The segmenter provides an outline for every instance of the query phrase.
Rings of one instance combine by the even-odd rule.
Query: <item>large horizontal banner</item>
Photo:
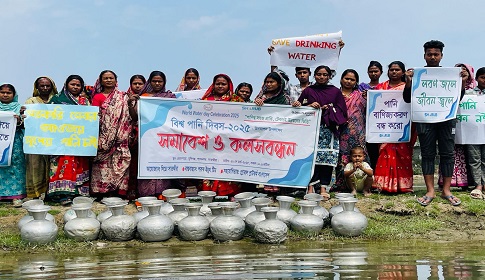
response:
[[[412,83],[411,103],[412,113],[412,122],[433,123],[441,122],[455,118],[461,92],[462,81],[460,75],[461,67],[427,67],[425,68],[415,68]]]
[[[310,180],[314,166],[315,148],[318,138],[320,111],[309,107],[294,108],[290,106],[266,104],[262,106],[246,103],[195,101],[160,98],[141,97],[139,105],[139,179],[166,178],[196,178],[245,182],[283,186],[306,187]]]
[[[322,34],[300,37],[277,39],[272,40],[271,46],[273,46],[274,50],[272,54],[270,60],[271,65],[280,66],[303,67],[313,68],[323,64],[334,70],[337,69],[340,50],[339,41],[342,37],[342,31],[334,33]]]
[[[95,106],[67,105],[48,104],[26,104],[25,133],[23,147],[25,154],[61,155],[88,156],[95,156],[97,152],[99,128],[99,119],[98,114],[99,108]]]
[[[183,99],[196,100],[200,100],[207,90],[208,89],[200,89],[198,90],[183,91],[177,92],[173,92],[175,95],[177,99]]]
[[[478,145],[485,144],[485,95],[476,96],[478,95],[465,95],[460,103],[456,117],[457,121],[455,139],[455,144],[474,144]]]
[[[411,115],[411,105],[403,100],[403,90],[369,90],[367,93],[367,105],[366,128],[366,141],[370,143],[395,143],[408,142],[410,141]]]
[[[0,114],[0,153],[1,151],[0,167],[5,167],[11,165],[11,158],[16,129],[17,121],[15,117],[14,118],[15,113],[8,111],[1,111]]]

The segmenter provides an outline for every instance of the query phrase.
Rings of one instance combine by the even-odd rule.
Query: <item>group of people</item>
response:
[[[365,124],[367,91],[372,89],[385,90],[402,90],[404,101],[410,103],[413,69],[407,69],[402,61],[393,61],[388,66],[387,72],[388,80],[379,82],[384,70],[379,62],[371,60],[367,71],[370,81],[359,83],[359,75],[354,69],[347,69],[341,74],[339,86],[330,83],[336,71],[324,65],[316,67],[313,72],[314,82],[310,82],[311,68],[295,67],[295,75],[299,82],[295,85],[290,84],[287,74],[274,66],[264,79],[260,92],[250,101],[253,90],[252,84],[242,82],[235,88],[230,77],[224,74],[215,75],[202,100],[230,102],[251,102],[259,106],[274,104],[311,107],[322,110],[320,132],[316,152],[315,167],[307,191],[316,192],[328,197],[326,190],[335,171],[336,179],[331,190],[369,195],[374,190],[387,193],[404,193],[413,191],[413,178],[412,157],[415,141],[419,137],[422,156],[422,168],[428,193],[416,200],[423,206],[429,205],[435,196],[434,179],[434,165],[437,141],[440,157],[442,196],[453,205],[458,205],[462,202],[450,192],[450,186],[476,185],[471,194],[474,198],[484,198],[483,189],[485,170],[485,145],[454,145],[454,131],[456,120],[437,123],[413,123],[411,130],[411,141],[407,143],[367,143],[365,137]],[[107,70],[101,72],[94,86],[86,86],[80,75],[72,75],[67,78],[61,91],[57,91],[54,81],[47,77],[40,77],[34,81],[33,95],[24,104],[64,104],[84,106],[90,105],[99,107],[99,131],[97,155],[93,157],[72,156],[68,155],[56,156],[24,154],[22,148],[24,108],[18,101],[18,96],[12,84],[0,84],[0,110],[16,112],[17,126],[10,167],[0,167],[0,200],[12,200],[14,206],[21,206],[22,199],[45,198],[66,205],[70,204],[75,196],[91,196],[95,197],[120,196],[131,200],[137,197],[159,195],[168,188],[177,188],[184,191],[187,186],[196,185],[198,189],[216,191],[218,195],[231,197],[240,192],[255,187],[239,182],[214,180],[172,179],[137,179],[138,151],[138,101],[141,96],[175,98],[174,94],[166,88],[166,75],[160,71],[152,71],[146,80],[143,75],[132,75],[129,89],[125,92],[118,90],[117,75],[113,71]],[[485,68],[480,68],[474,77],[473,68],[465,64],[457,64],[462,70],[463,89],[462,94],[485,94]],[[427,67],[439,67],[444,46],[442,42],[433,40],[424,44],[424,56]],[[185,73],[176,91],[201,90],[199,72],[191,67]],[[281,193],[285,189],[277,186],[265,185],[264,191],[272,194]]]

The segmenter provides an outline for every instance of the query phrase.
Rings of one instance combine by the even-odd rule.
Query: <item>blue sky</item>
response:
[[[258,92],[265,75],[270,71],[269,56],[266,51],[272,39],[342,31],[346,45],[341,54],[338,74],[348,68],[355,68],[359,73],[362,81],[367,81],[366,68],[370,60],[379,60],[384,66],[394,60],[401,60],[409,67],[423,66],[423,42],[437,38],[445,43],[443,66],[451,66],[459,62],[472,64],[476,69],[485,65],[485,52],[479,50],[485,45],[485,39],[480,36],[482,27],[477,24],[482,20],[485,9],[485,1],[477,0],[420,0],[399,1],[379,0],[322,0],[318,1],[262,0],[229,1],[197,0],[173,1],[141,0],[134,1],[120,0],[90,0],[76,1],[54,0],[0,0],[2,15],[0,19],[1,57],[0,82],[13,83],[20,95],[19,101],[24,102],[32,93],[33,81],[39,76],[51,76],[60,90],[68,74],[80,74],[88,84],[93,84],[99,72],[105,69],[113,69],[118,75],[121,90],[127,90],[131,74],[141,74],[148,76],[152,70],[161,70],[167,74],[167,88],[174,91],[187,67],[197,68],[201,74],[201,83],[204,88],[209,86],[214,75],[218,73],[227,73],[236,85],[240,82],[251,82]],[[284,68],[292,79],[292,83],[297,83],[293,68]],[[339,84],[337,76],[332,83]]]

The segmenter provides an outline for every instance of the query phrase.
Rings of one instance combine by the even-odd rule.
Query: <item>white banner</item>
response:
[[[272,40],[271,46],[273,46],[274,50],[270,57],[270,61],[271,65],[280,66],[303,67],[313,68],[321,65],[325,65],[329,67],[333,70],[337,69],[339,57],[340,49],[338,42],[342,37],[342,31],[334,33],[322,34],[300,37],[277,39]]]
[[[321,111],[306,106],[297,108],[285,105],[270,105],[258,106],[248,103],[195,101],[164,98],[141,97],[139,115],[140,124],[139,135],[139,167],[138,174],[140,179],[167,178],[196,178],[244,182],[282,186],[306,187],[312,175],[315,157],[315,147],[318,140],[318,134]]]
[[[461,67],[427,67],[425,68],[414,68],[414,74],[412,84],[411,102],[412,114],[411,118],[413,122],[430,123],[434,123],[441,122],[455,118],[461,92],[462,81],[460,75]]]
[[[402,90],[369,90],[367,93],[367,105],[366,128],[366,141],[372,143],[395,143],[408,142],[410,141],[411,127],[411,105],[403,101]]]
[[[177,92],[173,92],[175,95],[177,99],[183,99],[196,100],[200,100],[207,90],[208,89],[200,89],[198,90],[183,91]]]
[[[8,111],[0,111],[0,149],[1,153],[0,166],[1,167],[11,166],[11,159],[16,129],[17,120],[14,118],[15,113]]]
[[[473,144],[478,145],[485,144],[485,95],[465,95],[460,103],[456,117],[457,121],[455,139],[455,144]]]

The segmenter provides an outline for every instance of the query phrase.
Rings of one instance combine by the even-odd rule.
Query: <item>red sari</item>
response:
[[[413,191],[413,173],[412,162],[413,148],[417,138],[417,134],[414,126],[411,126],[411,138],[409,143],[384,143],[380,145],[379,151],[379,155],[374,173],[373,188],[389,193],[405,193]],[[403,90],[405,85],[404,83],[392,88],[389,85],[389,81],[379,84],[375,89],[382,90]]]
[[[239,182],[228,181],[210,180],[203,180],[201,190],[206,191],[212,191],[216,192],[218,196],[233,196],[238,193],[242,191],[242,184]],[[225,94],[221,96],[221,98],[216,100],[215,96],[213,94],[214,84],[212,84],[204,95],[201,99],[204,100],[218,101],[235,102],[245,102],[242,98],[234,93],[233,88],[233,84],[231,80],[226,74],[220,74],[215,77],[222,76],[228,81],[229,85],[229,91]]]

